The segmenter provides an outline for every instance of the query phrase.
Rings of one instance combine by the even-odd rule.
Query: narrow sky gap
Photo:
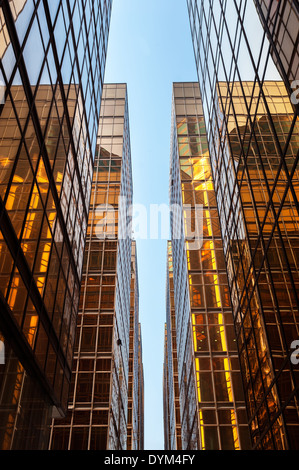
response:
[[[137,0],[113,0],[105,79],[105,83],[127,82],[128,91],[133,178],[134,203],[148,207],[152,204],[168,204],[172,85],[176,81],[196,81],[197,78],[186,3],[184,0],[152,0],[148,2]],[[142,326],[143,357],[145,380],[145,449],[164,449],[162,375],[163,370],[165,307],[166,259],[166,240],[148,240],[137,240],[137,249],[140,290],[140,319]]]

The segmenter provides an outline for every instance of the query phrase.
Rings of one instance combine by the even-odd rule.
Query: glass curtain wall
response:
[[[282,79],[288,84],[292,85],[293,81],[298,80],[299,76],[299,5],[298,1],[288,0],[275,1],[271,0],[254,0],[260,19],[270,41],[273,45],[271,49],[272,58],[277,67],[280,72]]]
[[[246,413],[228,285],[216,198],[212,176],[206,131],[198,83],[175,83],[173,90],[173,134],[172,138],[170,203],[180,208],[172,211],[171,223],[173,268],[174,300],[176,316],[176,333],[181,414],[181,436],[183,449],[218,450],[237,450],[250,448]]]
[[[299,155],[298,124],[298,101],[290,82],[293,72],[298,80],[296,63],[298,26],[298,17],[295,13],[298,2],[285,2],[202,1],[191,0],[187,2],[200,88],[202,96],[216,197],[221,223],[221,230],[236,332],[251,438],[254,449],[298,449],[299,416],[298,411],[298,366],[293,357],[293,342],[298,339],[298,282],[298,215],[298,159]],[[284,60],[282,54],[291,54],[295,61]],[[294,9],[294,15],[283,16],[290,10],[290,3]],[[287,33],[295,39],[284,43]],[[278,24],[280,34],[276,37]]]
[[[164,354],[164,385],[163,389],[164,409],[164,421],[165,437],[164,448],[168,450],[181,450],[181,437],[180,414],[180,404],[179,395],[178,374],[177,353],[176,338],[175,315],[173,277],[172,254],[171,242],[168,240],[168,250],[167,269],[166,274],[167,278],[166,289],[166,316]]]
[[[142,361],[139,365],[139,361],[142,360],[142,356],[140,356],[141,326],[139,322],[139,291],[138,274],[136,241],[132,240],[132,259],[131,264],[132,266],[131,281],[130,314],[130,335],[129,358],[129,378],[128,401],[128,425],[127,446],[127,450],[140,450],[140,424],[139,415],[143,412],[139,409],[141,405],[139,394],[143,387],[143,382],[140,383],[140,366],[142,367]]]
[[[139,384],[138,391],[138,418],[137,416],[138,421],[137,444],[137,449],[142,450],[144,449],[144,376],[143,363],[142,342],[141,325],[139,322],[138,329],[138,386]]]
[[[3,95],[0,107],[0,333],[5,346],[5,364],[0,366],[0,449],[39,449],[45,447],[52,412],[62,415],[66,410],[70,381],[81,275],[93,170],[93,161],[99,116],[111,7],[112,1],[74,0],[70,1],[4,0],[0,2],[0,79]]]
[[[62,449],[72,450],[127,449],[128,401],[130,336],[131,259],[132,254],[129,213],[129,207],[132,203],[132,182],[127,89],[125,84],[104,84],[94,169],[84,261],[73,367],[72,387],[68,404],[68,413],[64,420],[56,419],[53,423],[50,446],[52,450]]]

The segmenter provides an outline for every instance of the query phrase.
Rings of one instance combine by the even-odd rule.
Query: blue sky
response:
[[[105,83],[127,83],[128,91],[134,195],[134,203],[145,205],[148,209],[150,204],[168,204],[169,166],[171,118],[172,83],[182,81],[197,81],[195,63],[191,39],[186,0],[113,0],[112,13],[105,78]],[[145,449],[164,449],[162,375],[163,370],[165,307],[166,256],[166,239],[151,240],[137,240],[138,267],[140,295],[140,319],[142,327],[143,357],[145,380]]]

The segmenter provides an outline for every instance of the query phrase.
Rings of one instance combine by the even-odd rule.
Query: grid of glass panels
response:
[[[37,380],[34,386],[42,386],[47,400],[63,412],[66,408],[69,387],[81,274],[93,169],[93,157],[95,148],[112,1],[73,0],[69,1],[12,0],[0,2],[0,79],[5,88],[4,102],[0,110],[0,259],[1,273],[0,277],[1,329],[6,341],[6,351],[10,351],[10,345],[28,370]],[[20,416],[14,415],[20,402],[11,398],[14,403],[8,417],[11,429],[23,434],[24,442],[18,445],[25,446],[27,431],[20,424]],[[1,387],[7,387],[5,367],[1,376]],[[14,446],[13,442],[6,439],[6,446]],[[11,391],[15,387],[10,383]]]
[[[236,450],[250,448],[241,377],[238,360],[237,347],[233,323],[220,228],[205,127],[198,84],[188,83],[181,84],[175,83],[174,88],[175,121],[177,137],[177,156],[180,174],[179,181],[183,208],[188,205],[192,208],[191,212],[184,210],[184,218],[185,262],[187,266],[187,280],[190,318],[184,321],[191,321],[192,331],[193,355],[198,404],[198,420],[200,440],[200,449],[205,450]],[[200,247],[194,247],[188,235],[188,227],[194,227],[196,214],[194,209],[196,205],[202,208],[202,243]],[[176,284],[176,274],[174,270],[174,284]],[[182,420],[182,435],[184,430]]]
[[[281,55],[282,51],[273,51],[275,31],[264,31],[255,7],[261,2],[198,1],[188,0],[188,7],[197,68],[205,118],[222,235],[232,301],[251,437],[254,449],[298,449],[298,366],[292,362],[292,342],[298,339],[298,223],[298,108],[291,100],[291,91],[288,78],[283,83],[273,60]],[[298,33],[297,16],[293,14],[291,24],[285,24],[289,34]],[[274,11],[270,8],[266,11],[264,4],[263,11],[269,15]],[[288,2],[279,2],[285,9]],[[285,34],[282,23],[280,31]]]
[[[139,419],[140,410],[139,409],[140,405],[139,394],[140,389],[139,358],[140,360],[139,351],[139,292],[136,242],[133,239],[132,244],[132,262],[131,285],[130,310],[130,334],[129,357],[128,399],[128,418],[127,425],[128,429],[127,436],[127,450],[139,450],[140,439],[138,437],[140,432]]]
[[[290,0],[275,1],[271,0],[254,0],[261,20],[265,28],[269,28],[268,37],[274,41],[275,46],[272,50],[272,58],[280,71],[283,79],[291,83],[299,78],[299,73],[299,6],[298,2]]]
[[[181,441],[182,449],[186,449],[195,450],[200,448],[199,433],[199,422],[194,359],[194,348],[192,344],[192,337],[190,325],[190,306],[188,282],[188,275],[185,248],[185,237],[184,226],[181,215],[182,213],[182,196],[176,126],[176,117],[174,103],[173,101],[172,120],[172,127],[170,169],[170,206],[176,205],[180,210],[170,211],[170,221],[171,233],[176,233],[176,237],[172,237],[171,243],[172,247],[173,276],[174,294],[174,303],[176,311],[175,317],[178,371],[178,379],[180,399]]]
[[[142,338],[141,325],[139,322],[138,329],[138,385],[139,383],[138,392],[138,423],[137,444],[137,448],[143,451],[144,447],[144,380],[143,363],[142,342]]]
[[[168,245],[167,274],[166,299],[166,314],[165,351],[165,374],[167,374],[165,387],[163,389],[165,404],[167,407],[164,425],[168,431],[165,443],[165,449],[172,450],[180,450],[181,448],[180,404],[178,378],[177,350],[176,343],[175,311],[174,300],[173,271],[171,242],[169,240]]]
[[[261,426],[270,426],[275,446],[285,447],[284,430],[284,422],[291,425],[287,435],[293,440],[298,432],[296,401],[292,396],[298,385],[296,370],[287,355],[292,341],[298,337],[298,315],[296,297],[298,290],[297,260],[298,244],[298,215],[292,194],[292,190],[286,191],[288,168],[292,169],[298,148],[298,123],[294,130],[285,159],[285,168],[281,168],[274,134],[264,108],[261,104],[257,112],[252,142],[248,131],[243,134],[246,145],[246,159],[240,156],[240,144],[235,143],[232,152],[232,158],[238,158],[238,170],[236,174],[240,197],[238,206],[242,208],[239,218],[239,226],[243,227],[242,233],[232,224],[229,231],[225,229],[225,237],[231,236],[231,253],[227,257],[230,263],[232,287],[236,317],[235,321],[239,335],[239,348],[247,380],[251,379],[251,384],[246,383],[246,390],[251,416],[259,409],[257,414],[259,419],[252,422],[252,433],[257,440]],[[291,124],[292,107],[283,83],[266,82],[264,87],[276,133],[281,143],[285,143],[289,135]],[[244,118],[244,101],[240,86],[236,86],[233,98],[234,117],[227,107],[225,111],[231,141],[236,139],[236,122],[241,127],[240,123]],[[227,96],[227,84],[219,83],[219,101]],[[295,197],[298,192],[298,173],[295,169],[292,180]],[[255,357],[257,348],[260,366],[260,375],[257,370],[258,359],[256,356],[256,365],[249,368],[248,362],[249,350],[251,365]],[[252,95],[253,83],[244,83],[248,100]],[[264,445],[273,445],[269,435],[264,440]],[[286,410],[282,414],[278,408],[286,404]],[[276,414],[281,415],[275,419],[270,419]],[[223,192],[222,197],[227,198]]]
[[[164,351],[163,374],[163,415],[164,437],[164,449],[168,451],[171,447],[170,438],[170,428],[171,424],[170,420],[169,405],[170,400],[169,391],[168,368],[169,367],[167,351],[168,351],[167,342],[168,341],[167,334],[167,325],[165,322],[164,331]]]
[[[127,100],[126,85],[122,84],[104,84],[94,169],[84,261],[73,367],[72,389],[69,400],[67,417],[63,420],[54,420],[50,445],[51,450],[64,449],[73,450],[126,449],[127,442],[130,317],[131,255],[131,239],[129,235],[121,240],[119,236],[120,224],[127,224],[128,214],[127,207],[121,208],[119,196],[126,198],[127,206],[132,203],[132,183]]]

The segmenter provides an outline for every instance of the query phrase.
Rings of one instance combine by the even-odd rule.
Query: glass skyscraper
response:
[[[132,260],[130,310],[130,332],[129,355],[128,397],[127,444],[127,450],[140,450],[144,448],[144,425],[143,421],[144,409],[144,384],[143,371],[142,348],[141,325],[139,321],[139,288],[138,275],[137,252],[136,242],[132,240]]]
[[[174,295],[173,272],[171,241],[168,241],[168,246],[166,276],[166,319],[165,330],[164,353],[163,376],[163,403],[164,425],[164,448],[168,450],[174,449],[181,450],[181,436],[180,399],[178,377],[178,365],[176,339],[176,333]]]
[[[207,1],[187,0],[191,30],[207,132],[207,140],[209,148],[226,265],[245,396],[249,427],[253,449],[298,449],[299,423],[299,372],[297,363],[293,359],[293,344],[298,338],[299,301],[298,252],[299,243],[298,168],[299,146],[298,100],[291,81],[298,78],[298,1],[285,1],[277,2]]]
[[[268,38],[271,44],[271,50],[272,58],[278,69],[282,78],[288,85],[292,85],[293,81],[298,80],[299,76],[299,30],[298,26],[299,22],[299,2],[296,0],[283,0],[278,2],[271,0],[254,0],[262,23]]]
[[[139,319],[139,301],[137,255],[135,243],[131,238],[130,207],[132,203],[132,177],[127,88],[125,84],[104,84],[96,150],[83,271],[73,366],[72,386],[68,404],[68,412],[65,419],[56,419],[53,423],[50,444],[51,450],[63,450],[136,449],[141,440],[142,428],[139,423],[138,415],[143,413],[142,406],[143,381],[142,372],[141,338]]]
[[[66,410],[70,383],[85,239],[93,174],[93,163],[99,118],[111,8],[111,0],[42,1],[38,0],[1,0],[0,5],[0,80],[3,93],[0,108],[0,338],[5,347],[5,359],[0,366],[0,449],[43,449],[47,447],[52,416],[63,416]]]
[[[249,437],[246,413],[230,299],[216,198],[212,176],[206,131],[198,83],[175,83],[173,87],[173,106],[170,181],[171,231],[172,238],[169,247],[173,287],[173,293],[170,299],[175,313],[170,316],[171,308],[167,307],[167,335],[169,380],[168,385],[169,416],[170,444],[172,449],[176,449],[179,441],[174,438],[176,433],[179,438],[178,427],[180,419],[182,449],[191,450],[238,450],[251,448]],[[177,410],[176,400],[179,400],[180,410]],[[174,376],[177,368],[177,384]],[[164,387],[164,395],[168,391]]]

